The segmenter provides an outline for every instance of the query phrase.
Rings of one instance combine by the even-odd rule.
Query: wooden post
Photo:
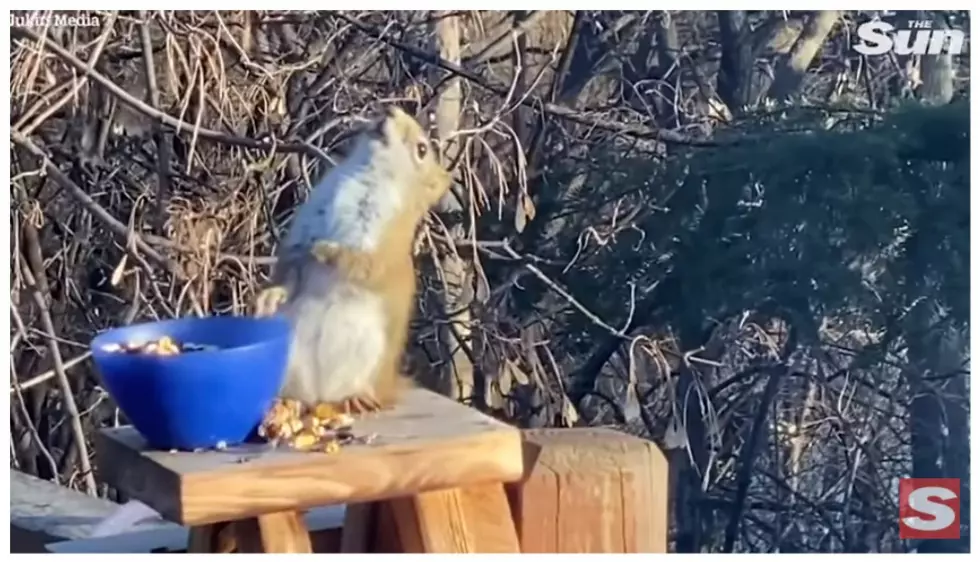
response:
[[[525,476],[524,481],[507,486],[523,553],[663,553],[667,552],[668,490],[668,467],[665,457],[654,443],[613,430],[585,428],[528,430],[524,432]]]

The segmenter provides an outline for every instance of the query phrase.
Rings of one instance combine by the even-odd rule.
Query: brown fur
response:
[[[367,410],[392,406],[404,390],[412,386],[412,382],[401,370],[401,356],[406,346],[416,290],[416,276],[412,253],[415,231],[427,212],[449,189],[451,177],[438,161],[436,151],[416,120],[397,108],[389,110],[375,129],[391,143],[399,143],[415,156],[419,143],[426,143],[431,147],[423,159],[412,158],[416,168],[397,178],[413,183],[404,189],[407,201],[403,212],[388,224],[377,250],[368,252],[344,247],[332,241],[317,241],[309,251],[313,258],[321,264],[333,267],[348,281],[381,294],[388,320],[386,344],[372,396],[349,397],[345,409]],[[259,299],[259,313],[288,297],[280,284],[264,290]],[[283,276],[296,275],[304,266],[302,258],[282,268],[276,283],[282,283]]]

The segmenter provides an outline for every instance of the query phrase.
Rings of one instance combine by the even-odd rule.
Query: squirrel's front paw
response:
[[[310,252],[316,262],[339,271],[345,279],[358,283],[367,283],[373,279],[377,278],[381,269],[371,253],[343,246],[335,241],[327,240],[318,240],[313,243]]]
[[[317,240],[313,245],[310,251],[313,256],[318,262],[326,264],[335,260],[343,250],[342,246],[335,241],[327,240]]]
[[[270,316],[276,313],[281,305],[287,301],[288,297],[288,291],[283,287],[278,285],[267,288],[260,292],[256,299],[255,308],[255,316],[260,317]]]

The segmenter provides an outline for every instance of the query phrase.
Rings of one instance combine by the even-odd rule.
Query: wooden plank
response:
[[[52,553],[83,554],[108,554],[117,553],[126,554],[161,552],[173,552],[184,551],[188,544],[188,529],[177,525],[170,524],[169,528],[158,528],[145,531],[135,531],[122,534],[92,538],[63,541],[46,544],[46,549]]]
[[[113,512],[119,506],[109,501],[93,497],[15,470],[10,470],[10,503],[11,525],[30,531],[41,532],[55,537],[74,538],[87,537],[98,523]]]
[[[668,467],[664,456],[654,443],[610,429],[575,428],[531,430],[524,431],[527,475],[520,483],[507,486],[523,553],[665,553],[667,548]]]
[[[198,537],[194,537],[195,531],[167,522],[164,527],[157,527],[147,531],[140,530],[106,537],[79,539],[48,544],[47,550],[57,553],[146,553],[153,551],[184,552],[193,542],[195,548],[211,549],[210,532]],[[331,506],[313,509],[305,514],[305,523],[310,532],[314,552],[339,553],[341,526],[345,518],[345,506]],[[231,547],[237,550],[237,545],[232,541]]]
[[[417,553],[520,553],[520,546],[503,486],[498,483],[471,487],[463,489],[442,490],[424,493],[411,497],[399,498],[385,502],[385,507],[391,511],[399,542],[398,552]]]
[[[312,553],[310,534],[300,513],[296,511],[280,511],[233,522],[239,553]]]
[[[418,389],[411,391],[397,408],[358,420],[354,433],[377,435],[371,444],[347,446],[335,454],[291,451],[260,445],[238,447],[222,451],[190,453],[147,450],[143,439],[130,427],[102,431],[96,440],[100,478],[147,504],[175,522],[194,525],[240,519],[268,512],[316,506],[367,501],[489,482],[507,482],[519,479],[524,471],[520,431],[477,411],[429,391]]]
[[[113,553],[148,553],[152,552],[181,553],[187,552],[188,542],[188,530],[174,525],[171,529],[160,529],[116,536],[51,543],[46,545],[46,550],[42,548],[39,552],[104,554]],[[317,531],[310,530],[312,549],[314,553],[340,553],[341,528],[330,528]],[[35,552],[32,550],[24,550],[24,552]]]
[[[120,505],[104,499],[91,496],[15,470],[10,470],[10,507],[11,525],[29,531],[40,532],[55,538],[75,539],[88,538],[98,524],[119,509]],[[138,523],[137,530],[143,530],[161,527],[171,527],[172,523],[156,521]]]

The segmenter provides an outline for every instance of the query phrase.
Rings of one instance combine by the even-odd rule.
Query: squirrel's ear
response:
[[[405,113],[397,105],[386,105],[372,122],[369,129],[369,135],[377,140],[387,143],[389,136],[393,133],[390,128],[393,123],[397,123],[405,117]]]
[[[399,119],[404,112],[401,108],[394,104],[390,104],[385,106],[384,111],[384,118],[395,119]]]
[[[397,120],[401,110],[395,106],[391,105],[387,105],[382,108],[371,121],[368,130],[370,135],[380,140],[386,138],[386,125],[389,120]]]
[[[370,124],[367,130],[368,136],[376,140],[383,141],[386,137],[385,129],[387,120],[384,116],[373,120]]]
[[[396,104],[389,104],[384,107],[383,115],[382,119],[391,119],[396,121],[400,121],[408,119],[411,119],[408,112],[403,108]]]

